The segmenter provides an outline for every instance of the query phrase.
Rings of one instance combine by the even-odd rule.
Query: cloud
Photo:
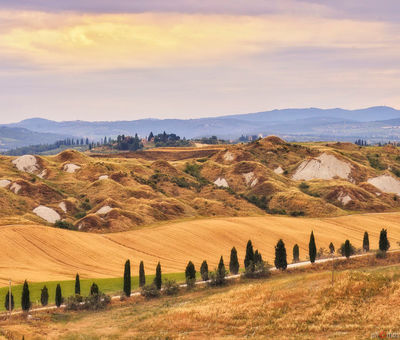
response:
[[[398,26],[389,28],[385,23],[275,15],[253,16],[169,14],[162,13],[126,14],[62,14],[35,12],[0,12],[0,20],[12,17],[12,20],[0,27],[0,47],[3,56],[43,69],[50,69],[54,71],[77,70],[99,70],[125,68],[154,68],[216,64],[251,56],[272,53],[290,48],[304,49],[317,48],[382,49],[394,44],[398,48],[398,39],[390,34],[393,30],[398,31]]]

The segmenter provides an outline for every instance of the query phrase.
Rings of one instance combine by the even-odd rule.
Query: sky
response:
[[[251,0],[142,0],[0,0],[0,123],[8,123],[34,117],[40,117],[55,120],[131,120],[143,118],[193,118],[262,111],[280,108],[309,107],[357,109],[372,106],[384,105],[400,108],[400,1],[396,0]]]

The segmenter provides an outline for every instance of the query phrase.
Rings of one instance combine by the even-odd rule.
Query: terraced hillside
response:
[[[158,260],[162,263],[163,272],[175,273],[183,272],[188,261],[192,259],[197,269],[205,258],[208,262],[211,270],[216,267],[221,255],[228,261],[231,248],[236,246],[241,267],[244,259],[246,243],[250,238],[266,260],[273,264],[275,243],[281,238],[285,241],[288,253],[288,260],[291,261],[291,250],[294,244],[298,242],[300,249],[300,259],[306,261],[310,231],[314,230],[318,249],[323,248],[327,251],[330,241],[338,248],[348,238],[357,248],[361,248],[364,231],[369,231],[371,249],[377,249],[379,233],[382,227],[387,228],[391,249],[396,249],[400,240],[400,213],[384,213],[346,216],[331,218],[299,218],[272,216],[225,218],[201,219],[174,223],[118,233],[102,234],[85,233],[35,225],[21,226],[5,226],[0,228],[0,286],[7,284],[10,277],[15,284],[26,279],[37,282],[59,280],[72,280],[78,271],[83,278],[121,277],[124,263],[127,258],[131,259],[133,275],[137,275],[140,260],[144,261],[147,274],[153,274]]]
[[[140,226],[174,220],[204,217],[232,217],[264,215],[268,213],[311,217],[338,216],[356,212],[373,212],[396,211],[400,209],[400,179],[400,149],[395,147],[361,147],[351,144],[336,143],[290,144],[276,137],[268,137],[249,144],[214,146],[199,148],[169,148],[121,154],[84,154],[74,151],[65,151],[56,156],[45,156],[0,157],[0,224],[53,224],[60,220],[59,227],[95,232],[112,232],[136,229]]]

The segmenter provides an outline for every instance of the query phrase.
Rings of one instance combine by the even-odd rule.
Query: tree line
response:
[[[61,284],[57,284],[55,294],[55,305],[59,308],[65,301],[67,309],[96,309],[103,308],[110,302],[111,298],[100,291],[96,283],[91,284],[89,297],[81,297],[80,275],[76,273],[75,282],[75,295],[65,300],[62,294]],[[217,268],[213,271],[209,271],[208,263],[205,259],[200,266],[200,276],[202,281],[208,282],[210,286],[217,286],[225,284],[227,274],[238,275],[240,271],[240,266],[236,249],[234,246],[230,251],[229,272],[226,268],[223,257],[221,255]],[[149,298],[159,296],[162,290],[169,295],[176,293],[180,286],[173,280],[162,279],[162,273],[161,262],[157,263],[154,280],[146,285],[144,262],[142,260],[139,265],[139,285],[142,295]],[[264,261],[260,252],[254,249],[251,239],[246,244],[243,275],[249,278],[269,276],[270,265]],[[280,238],[275,247],[275,258],[274,262],[276,269],[283,271],[288,267],[286,247],[284,241]],[[132,293],[132,285],[131,264],[129,258],[124,264],[123,286],[124,297],[130,297]],[[379,238],[379,249],[376,256],[380,258],[385,257],[390,247],[386,229],[382,229]],[[185,269],[186,286],[190,289],[196,284],[196,268],[192,261],[189,261]],[[22,290],[21,301],[21,309],[27,313],[32,307],[28,282],[25,280]],[[308,250],[308,256],[311,263],[315,263],[317,256],[317,248],[313,230],[310,235]],[[341,246],[339,250],[343,257],[349,258],[355,253],[355,249],[348,239]],[[41,290],[41,296],[40,301],[42,306],[47,306],[49,299],[48,289],[45,284]],[[4,305],[7,311],[14,309],[14,297],[11,292],[11,297],[7,291]],[[370,249],[368,232],[364,232],[362,250],[367,253]],[[293,247],[293,262],[299,262],[299,247],[296,243]],[[332,241],[329,246],[331,254],[336,251]]]

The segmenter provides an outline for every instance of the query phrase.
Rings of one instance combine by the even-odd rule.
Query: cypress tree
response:
[[[196,272],[194,264],[193,265],[192,261],[189,261],[186,267],[185,272],[186,283],[189,284],[193,283],[194,280],[195,282],[196,276]]]
[[[382,251],[386,252],[390,247],[390,244],[387,237],[387,231],[386,229],[382,229],[380,233],[379,245],[379,249]]]
[[[329,245],[330,253],[330,254],[334,254],[335,250],[335,248],[332,242],[331,241]]]
[[[125,264],[124,273],[124,284],[123,288],[124,292],[127,297],[130,297],[131,293],[131,271],[130,260],[127,260]]]
[[[299,247],[296,243],[293,248],[293,262],[299,262]]]
[[[285,270],[287,267],[287,256],[286,252],[285,245],[282,239],[280,239],[275,247],[275,267],[278,269]]]
[[[146,281],[145,274],[144,265],[143,261],[140,262],[139,271],[139,286],[141,287],[145,286]]]
[[[75,295],[79,295],[81,294],[80,283],[80,278],[78,273],[76,274],[75,285]]]
[[[350,241],[348,240],[346,240],[344,246],[344,256],[345,254],[346,258],[349,258],[350,257],[352,252],[351,247]]]
[[[208,281],[209,279],[209,274],[208,265],[206,260],[204,260],[201,265],[200,270],[201,276],[203,281]]]
[[[48,300],[49,296],[47,287],[45,285],[41,290],[41,302],[42,306],[46,306],[48,304]]]
[[[366,253],[367,252],[369,251],[369,236],[367,231],[365,231],[363,239],[363,249]]]
[[[156,268],[156,274],[154,279],[154,283],[158,290],[161,290],[162,282],[162,278],[161,265],[159,261]]]
[[[63,300],[61,288],[60,284],[57,284],[56,289],[55,298],[55,302],[58,309],[61,305]]]
[[[254,255],[253,246],[251,240],[249,240],[246,247],[246,253],[244,263],[246,269],[253,264],[254,264]]]
[[[310,262],[313,263],[315,262],[317,250],[314,235],[312,230],[310,237],[309,246],[309,254]]]
[[[90,295],[99,295],[99,289],[97,284],[95,283],[94,282],[91,286],[90,291]]]
[[[239,263],[237,255],[237,252],[234,246],[231,250],[229,267],[230,273],[236,275],[239,271]]]
[[[26,312],[29,311],[30,307],[31,307],[30,296],[29,287],[27,282],[26,279],[23,285],[22,295],[21,300],[21,304],[22,310]]]
[[[224,283],[225,281],[226,269],[224,263],[222,255],[221,257],[218,266],[216,276],[216,281],[219,285]]]
[[[10,310],[9,306],[10,308],[9,302],[10,304],[10,298],[9,291],[7,291],[7,293],[5,297],[5,306],[4,304],[6,311],[9,311]],[[11,294],[11,310],[15,309],[14,308],[14,297],[12,293]]]
[[[262,256],[261,254],[257,249],[254,254],[254,264],[258,264],[262,262]]]

